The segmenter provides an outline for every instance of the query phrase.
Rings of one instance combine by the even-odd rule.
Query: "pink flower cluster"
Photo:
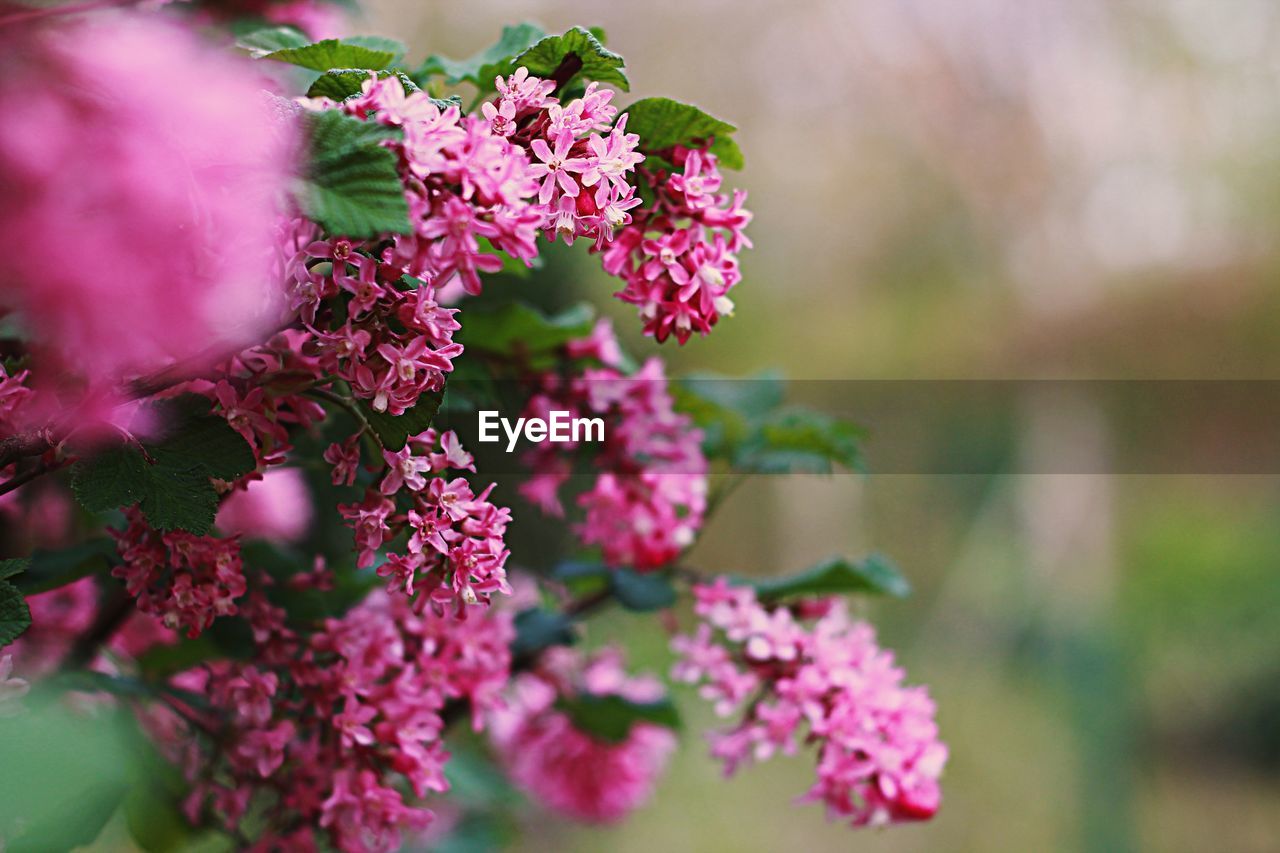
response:
[[[665,693],[658,679],[627,676],[619,651],[604,650],[586,659],[572,649],[554,648],[544,655],[538,670],[514,677],[507,704],[490,713],[490,735],[513,781],[547,807],[573,819],[591,822],[618,822],[650,799],[677,741],[669,729],[650,723],[635,723],[622,741],[610,742],[577,729],[569,715],[557,708],[558,699],[581,696],[621,696],[633,702],[653,702]]]
[[[300,387],[324,376],[318,359],[303,352],[310,348],[311,334],[298,330],[287,330],[277,334],[260,346],[245,350],[224,364],[216,381],[198,380],[176,387],[172,393],[188,391],[204,395],[213,402],[213,412],[225,418],[253,449],[259,469],[282,464],[293,447],[290,429],[311,427],[324,419],[326,412],[320,404],[299,393]],[[243,486],[256,475],[252,474],[238,483]]]
[[[510,674],[511,615],[494,611],[464,622],[414,612],[405,598],[378,592],[341,618],[327,620],[319,631],[304,639],[284,625],[284,612],[256,598],[246,610],[259,649],[254,664],[214,663],[175,677],[175,685],[207,697],[212,709],[185,708],[185,719],[199,721],[198,730],[216,733],[212,742],[201,741],[176,714],[153,710],[149,726],[184,769],[194,787],[185,807],[193,822],[209,809],[230,829],[247,820],[267,822],[254,850],[315,850],[327,843],[343,851],[386,851],[400,848],[402,833],[423,831],[432,820],[431,810],[408,800],[401,786],[405,781],[417,800],[450,787],[442,771],[449,757],[441,741],[447,704],[469,702],[476,728],[500,703],[500,693]],[[248,815],[259,795],[270,804]]]
[[[604,270],[623,279],[626,286],[617,295],[622,301],[638,306],[645,332],[661,342],[673,334],[683,344],[695,331],[705,336],[721,316],[732,315],[733,303],[727,294],[741,280],[737,252],[751,244],[743,232],[753,215],[743,208],[746,191],[734,190],[730,196],[719,191],[722,183],[715,156],[708,151],[676,147],[664,153],[674,168],[653,164],[640,169],[641,177],[653,191],[655,204],[635,212],[634,219],[603,252]]]
[[[69,403],[79,403],[86,385],[97,406],[114,396],[121,379],[214,349],[251,344],[279,320],[278,286],[270,274],[278,199],[285,195],[296,154],[291,128],[273,120],[261,97],[261,83],[246,61],[209,48],[197,36],[156,16],[118,14],[63,21],[57,28],[8,27],[0,35],[0,115],[0,230],[10,245],[28,247],[12,253],[0,274],[0,305],[17,310],[41,344],[36,354],[45,381],[65,387]]]
[[[741,720],[731,729],[711,734],[712,753],[730,774],[742,763],[796,752],[798,739],[818,745],[817,781],[804,799],[825,803],[828,814],[861,826],[930,818],[940,806],[939,778],[947,757],[947,748],[938,738],[934,704],[925,688],[904,686],[904,670],[894,665],[893,654],[880,648],[870,625],[849,619],[842,600],[828,598],[787,607],[762,604],[749,586],[733,586],[721,577],[713,584],[695,586],[695,612],[702,620],[695,635],[675,637],[672,648],[681,656],[671,675],[679,681],[701,685],[701,695],[714,703],[720,717],[742,712]]]
[[[562,238],[567,244],[582,236],[594,240],[597,249],[612,240],[615,229],[632,221],[628,211],[642,203],[627,177],[644,158],[637,150],[639,136],[626,133],[626,116],[614,124],[617,108],[610,103],[614,93],[590,82],[582,96],[562,105],[552,94],[555,82],[532,77],[523,66],[506,78],[498,77],[495,82],[499,96],[496,101],[482,105],[483,114],[493,132],[528,150],[532,164],[530,172],[539,182],[537,199],[542,218],[542,227],[549,239]]]
[[[542,377],[542,389],[530,399],[527,414],[545,417],[549,410],[569,411],[571,417],[600,416],[605,420],[605,441],[587,448],[596,451],[594,465],[601,470],[592,487],[577,497],[586,517],[574,528],[584,546],[600,546],[605,561],[612,565],[626,565],[642,570],[665,566],[693,543],[706,511],[707,463],[700,447],[701,435],[687,416],[675,412],[661,361],[653,357],[634,373],[626,375],[618,368],[618,347],[607,321],[602,321],[588,338],[570,342],[566,348],[572,357],[600,360],[602,367],[584,369],[580,375],[567,380],[553,372]],[[551,515],[563,516],[558,490],[570,477],[571,461],[565,454],[565,444],[540,444],[525,456],[535,473],[519,487],[522,495]]]
[[[139,610],[157,617],[170,629],[184,628],[190,638],[197,636],[211,625],[216,617],[237,614],[236,600],[246,594],[247,587],[237,540],[193,535],[182,531],[162,533],[151,528],[135,506],[125,511],[127,525],[123,531],[111,530],[123,563],[112,570],[112,575],[125,581],[127,592],[136,599]]]
[[[465,478],[438,476],[450,469],[475,471],[471,455],[463,450],[454,432],[439,433],[431,429],[409,439],[399,452],[384,451],[385,474],[378,489],[368,489],[362,502],[339,506],[339,510],[354,531],[360,569],[374,565],[378,551],[406,530],[409,534],[402,553],[389,553],[376,571],[389,579],[389,588],[430,603],[439,614],[451,605],[459,616],[465,616],[465,606],[486,603],[494,592],[511,594],[504,567],[509,554],[503,541],[511,512],[488,501],[494,483],[476,495]],[[359,463],[356,443],[331,446],[325,456],[334,466],[334,483],[351,482]],[[400,513],[396,498],[406,496],[411,508]]]
[[[26,369],[11,374],[0,362],[0,435],[5,436],[18,432],[22,424],[21,410],[32,395],[32,390],[25,384],[30,374]]]

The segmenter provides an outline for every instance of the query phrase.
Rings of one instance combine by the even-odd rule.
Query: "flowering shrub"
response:
[[[697,629],[674,637],[672,681],[695,683],[735,725],[711,735],[712,753],[727,769],[813,744],[818,778],[808,797],[856,825],[926,818],[937,809],[944,750],[925,690],[909,687],[866,623],[851,621],[837,595],[905,592],[905,583],[884,559],[834,560],[787,578],[753,582],[687,566],[687,554],[718,503],[745,474],[861,467],[856,430],[841,422],[782,405],[778,381],[671,380],[656,354],[638,363],[586,305],[554,314],[487,292],[494,280],[524,274],[531,298],[552,286],[529,273],[557,241],[597,255],[650,338],[684,345],[731,314],[750,213],[722,171],[743,166],[732,125],[670,98],[616,103],[630,83],[600,30],[508,27],[495,47],[462,62],[437,56],[406,67],[404,45],[378,37],[333,37],[342,15],[321,5],[264,2],[112,10],[0,7],[0,226],[14,250],[0,273],[0,508],[9,558],[0,562],[0,710],[0,842],[48,850],[91,842],[116,810],[145,849],[175,849],[199,831],[257,850],[386,850],[441,841],[471,821],[505,827],[520,810],[455,795],[457,761],[511,783],[533,802],[574,821],[617,822],[649,799],[678,740],[679,712],[661,677],[628,673],[621,649],[586,633],[588,617],[610,605],[652,615],[692,595]],[[132,737],[127,777],[93,778],[92,805],[68,820],[65,798],[86,771],[40,756],[55,782],[42,788],[19,779],[27,745],[49,740],[40,708]],[[601,419],[604,440],[530,445],[515,476],[463,435],[479,405]],[[516,546],[519,518],[566,525],[568,548]]]

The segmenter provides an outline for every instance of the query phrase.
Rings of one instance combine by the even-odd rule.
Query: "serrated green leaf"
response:
[[[855,424],[814,411],[801,409],[789,409],[772,414],[745,443],[736,462],[743,470],[759,473],[780,473],[793,472],[830,474],[836,467],[863,472],[864,466],[861,446],[866,432]]]
[[[366,419],[386,449],[395,451],[403,448],[410,436],[414,436],[430,428],[440,407],[444,395],[443,391],[427,392],[420,395],[417,404],[398,416],[374,410],[369,401],[361,399],[358,403]]]
[[[305,213],[332,234],[362,239],[385,234],[405,234],[412,230],[408,217],[408,209],[394,153],[381,145],[381,141],[395,134],[392,129],[346,116],[333,109],[309,115],[310,137],[310,161],[299,194],[299,201]]]
[[[26,571],[30,562],[30,558],[13,558],[11,559],[0,560],[0,581],[7,580]]]
[[[91,460],[77,462],[72,469],[72,489],[80,504],[93,513],[135,504],[144,497],[147,475],[147,463],[135,449],[130,447],[115,447],[102,452]]]
[[[582,63],[582,68],[571,79],[581,78],[614,85],[625,91],[629,91],[629,82],[622,69],[625,63],[620,55],[607,49],[591,32],[580,27],[574,27],[559,36],[547,36],[514,57],[509,64],[512,70],[521,66],[526,67],[531,75],[546,78],[551,76],[568,54],[576,54]]]
[[[443,75],[451,85],[469,81],[483,91],[492,91],[495,77],[508,74],[512,71],[511,61],[515,56],[535,44],[545,36],[545,32],[535,24],[523,23],[518,25],[504,27],[498,42],[466,59],[454,60],[434,54],[428,57],[416,73],[420,80],[428,76]]]
[[[161,407],[160,414],[163,419],[170,412],[175,416],[167,421],[171,424],[162,442],[147,445],[162,468],[184,469],[189,466],[201,466],[212,476],[230,482],[251,471],[256,463],[252,449],[241,435],[221,417],[209,415],[209,401],[196,395],[185,395],[167,408]]]
[[[205,536],[212,528],[219,505],[219,494],[210,480],[211,473],[200,464],[180,469],[157,463],[149,472],[147,492],[139,503],[139,507],[152,527],[163,531],[182,530]]]
[[[352,43],[348,40],[327,39],[318,42],[266,52],[255,52],[257,58],[291,64],[321,72],[336,68],[360,68],[379,70],[391,65],[397,56],[394,50],[376,49]]]
[[[241,35],[237,40],[237,46],[249,51],[252,55],[259,56],[285,49],[304,47],[312,41],[309,37],[296,27],[288,26],[275,26],[257,29]]]
[[[758,598],[763,601],[776,602],[791,598],[833,595],[852,593],[881,594],[901,598],[910,595],[910,584],[889,559],[879,554],[873,554],[856,561],[841,557],[832,557],[796,574],[784,577],[766,579],[752,582]]]
[[[721,168],[740,170],[745,167],[745,158],[737,142],[730,136],[724,135],[716,138],[709,147],[709,151],[717,157]]]
[[[8,645],[18,638],[31,625],[31,614],[23,596],[13,584],[7,581],[0,581],[0,648]]]
[[[570,340],[590,334],[594,321],[594,312],[588,304],[580,303],[554,316],[546,316],[530,305],[510,301],[497,310],[483,311],[478,309],[470,311],[464,319],[463,326],[455,335],[455,339],[466,347],[489,352],[508,354],[515,351],[528,352],[539,352],[558,348]]]
[[[393,54],[390,65],[400,64],[407,52],[407,46],[402,42],[396,39],[377,35],[357,35],[339,39],[345,45],[356,46]]]
[[[308,97],[326,97],[336,101],[341,101],[361,93],[364,83],[369,80],[371,74],[376,74],[379,79],[384,79],[393,75],[397,77],[406,92],[415,92],[420,90],[416,83],[403,72],[394,72],[386,70],[374,71],[356,68],[337,68],[325,71],[311,85],[306,93]]]
[[[524,657],[534,654],[552,646],[575,644],[578,638],[571,618],[562,613],[538,608],[532,608],[520,611],[515,618],[516,637],[511,646],[511,652],[514,657]]]
[[[726,138],[738,129],[733,125],[715,118],[696,106],[663,97],[650,97],[639,100],[625,109],[628,116],[626,131],[640,135],[641,147],[647,150],[660,151],[677,145],[689,147],[696,147],[712,139]]]
[[[209,401],[196,395],[185,396],[160,402],[153,409],[165,427],[161,437],[143,443],[150,461],[135,446],[119,446],[77,463],[72,470],[72,489],[85,509],[101,511],[137,504],[151,525],[162,530],[182,529],[202,536],[210,530],[220,501],[211,477],[231,481],[252,470],[256,462],[250,446],[222,418],[209,414]]]
[[[703,448],[709,457],[733,460],[760,422],[782,403],[786,384],[779,374],[766,371],[751,377],[731,377],[707,373],[693,374],[674,383],[672,388],[677,410],[689,415],[703,434]]]
[[[669,577],[661,573],[653,573],[641,574],[629,569],[615,569],[610,574],[610,584],[613,595],[622,606],[630,611],[643,612],[669,608],[677,601],[677,595]]]
[[[639,723],[648,723],[674,729],[680,727],[680,717],[673,702],[666,698],[652,702],[635,702],[614,694],[601,695],[593,694],[582,694],[576,697],[561,699],[556,705],[571,718],[576,729],[609,743],[618,743],[627,739],[633,726]]]

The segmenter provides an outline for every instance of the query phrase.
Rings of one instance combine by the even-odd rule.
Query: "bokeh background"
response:
[[[746,254],[736,317],[682,349],[663,347],[674,372],[710,369],[738,375],[777,365],[793,379],[1277,378],[1280,358],[1280,7],[1268,0],[648,0],[644,3],[373,0],[364,29],[406,40],[416,60],[433,51],[463,56],[494,41],[501,25],[529,19],[549,29],[602,24],[627,63],[636,96],[670,94],[738,124],[748,167],[730,178],[749,189],[756,249]],[[680,753],[655,802],[618,830],[577,830],[529,816],[522,850],[700,851],[859,850],[1270,851],[1280,846],[1280,487],[1275,476],[1045,474],[1044,458],[1070,451],[1087,471],[1105,470],[1109,448],[1144,437],[1120,434],[1084,391],[1073,405],[1038,406],[1033,394],[1002,428],[957,423],[947,453],[975,455],[974,475],[775,477],[752,480],[726,504],[690,561],[701,568],[763,573],[792,571],[832,552],[889,552],[917,586],[911,600],[868,606],[884,640],[934,693],[951,753],[943,812],[927,825],[855,833],[792,801],[812,778],[805,759],[779,760],[722,783],[696,732],[713,722],[694,696],[683,697],[689,722]],[[639,621],[613,615],[592,627],[596,637],[625,634],[648,668],[666,668],[665,637]],[[605,305],[612,286],[586,258],[558,285]],[[607,305],[625,333],[637,327],[626,305]]]

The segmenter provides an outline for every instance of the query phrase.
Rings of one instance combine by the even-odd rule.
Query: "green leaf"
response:
[[[675,604],[677,595],[669,577],[661,573],[653,573],[641,574],[629,569],[615,569],[610,574],[610,582],[613,594],[620,604],[628,610],[642,612],[665,609]]]
[[[469,348],[500,354],[539,352],[555,349],[574,339],[589,334],[594,323],[594,312],[588,304],[580,303],[557,315],[547,316],[531,306],[518,302],[507,302],[498,310],[484,311],[474,308],[464,317],[463,328],[455,333],[454,339]]]
[[[25,600],[17,588],[9,581],[0,581],[0,647],[6,646],[18,638],[31,625],[31,615]]]
[[[109,449],[86,461],[77,462],[72,469],[72,489],[81,505],[93,512],[100,512],[135,504],[142,500],[147,491],[148,465],[142,456],[134,448],[121,446]]]
[[[785,577],[766,579],[752,582],[758,598],[763,601],[774,602],[792,598],[854,593],[881,594],[901,598],[908,596],[911,590],[909,583],[889,559],[879,554],[873,554],[856,562],[840,557],[832,557],[802,572]]]
[[[565,561],[555,566],[551,573],[551,577],[562,584],[574,597],[599,592],[610,585],[611,570],[602,563],[585,561]]]
[[[726,168],[741,169],[743,164],[741,151],[731,137],[737,128],[733,125],[717,119],[695,106],[664,97],[650,97],[638,101],[627,108],[627,132],[639,134],[642,150],[658,152],[675,146],[700,147],[712,139],[711,150]]]
[[[450,84],[469,82],[477,86],[483,92],[492,91],[495,77],[508,74],[513,70],[512,59],[518,54],[537,43],[546,35],[539,26],[527,23],[504,27],[498,42],[466,59],[454,60],[434,54],[428,57],[417,73],[419,79],[442,74]]]
[[[336,101],[342,101],[347,98],[361,93],[363,85],[369,78],[371,74],[376,74],[379,79],[384,79],[393,75],[398,78],[406,92],[421,91],[415,82],[404,73],[384,70],[374,72],[366,69],[341,68],[327,70],[311,84],[306,93],[308,97],[327,97]],[[445,102],[436,101],[438,106]]]
[[[517,658],[530,656],[552,646],[561,645],[574,645],[578,638],[571,618],[562,613],[538,608],[532,608],[520,611],[515,618],[516,637],[511,646],[511,654]]]
[[[149,679],[164,678],[191,668],[207,660],[222,656],[222,653],[213,637],[207,631],[195,638],[183,638],[172,644],[154,646],[139,659],[138,664],[142,674]]]
[[[736,170],[742,170],[745,165],[745,157],[737,142],[730,136],[724,135],[715,138],[708,150],[718,158],[719,167]]]
[[[866,432],[855,424],[814,411],[799,409],[790,409],[773,414],[746,442],[737,461],[738,465],[749,471],[761,473],[801,472],[808,473],[831,473],[836,466],[855,471],[865,471],[861,445]]]
[[[743,377],[733,377],[704,372],[694,373],[681,378],[677,383],[681,388],[720,408],[731,410],[747,417],[757,418],[766,415],[778,407],[784,399],[785,381],[779,372],[765,371],[753,376]]]
[[[89,575],[106,572],[116,554],[116,546],[109,537],[101,536],[70,547],[54,551],[39,549],[32,554],[26,572],[14,578],[13,583],[27,596],[37,594],[62,587]]]
[[[531,75],[546,78],[551,76],[568,54],[576,54],[582,63],[582,69],[570,79],[582,78],[615,85],[624,91],[629,91],[629,82],[623,70],[624,60],[620,55],[609,50],[589,31],[580,27],[574,27],[560,36],[547,36],[514,57],[509,65],[513,70],[521,66],[526,67]]]
[[[99,707],[91,715],[72,707],[53,691],[40,691],[37,685],[23,701],[25,712],[3,720],[0,746],[0,821],[9,853],[67,851],[91,844],[99,835],[127,792],[129,751],[123,738],[125,710]]]
[[[209,414],[209,401],[195,394],[161,402],[154,407],[160,421],[167,424],[164,437],[143,442],[150,461],[134,446],[114,447],[92,458],[78,462],[72,469],[72,488],[81,504],[91,511],[102,511],[137,504],[151,525],[162,530],[182,529],[203,536],[212,526],[220,498],[210,478],[232,481],[253,469],[255,462],[251,447],[220,417]]]
[[[332,234],[362,239],[384,234],[409,234],[412,228],[394,153],[380,144],[395,133],[392,129],[346,116],[333,109],[307,115],[310,132],[310,157],[307,173],[301,184],[299,202],[305,213]]]
[[[674,703],[668,698],[652,702],[635,702],[614,694],[601,695],[585,693],[571,699],[561,699],[557,704],[559,708],[568,714],[576,728],[605,742],[616,743],[626,740],[633,726],[638,723],[649,723],[673,729],[680,728],[680,718]]]
[[[14,558],[10,559],[0,560],[0,581],[6,580],[26,571],[30,562],[30,558]]]
[[[388,49],[386,44],[379,48],[368,47],[350,40],[327,39],[321,41],[300,46],[292,46],[267,52],[259,50],[253,51],[255,58],[282,62],[321,72],[336,68],[359,68],[375,70],[386,68],[396,60],[398,54],[403,55],[403,45],[396,49]]]
[[[384,52],[389,52],[393,55],[391,65],[400,64],[407,52],[407,46],[402,42],[396,39],[377,35],[357,35],[343,38],[339,40],[345,45],[361,47]]]
[[[311,42],[310,38],[295,26],[277,26],[258,29],[240,36],[236,45],[256,56],[262,56],[279,50],[304,47]]]
[[[676,408],[692,417],[695,423],[703,432],[703,447],[709,457],[733,460],[752,432],[759,428],[759,423],[782,403],[786,383],[778,373],[763,372],[755,376],[738,378],[700,372],[684,378],[673,385]]]
[[[206,398],[196,395],[184,395],[158,407],[160,417],[170,425],[165,438],[159,444],[149,444],[149,450],[162,467],[181,469],[193,464],[205,468],[211,476],[230,482],[254,469],[256,462],[252,449],[242,436],[221,417],[210,414],[210,404]]]
[[[431,427],[445,394],[442,390],[421,394],[416,405],[397,416],[374,410],[368,400],[357,401],[365,417],[385,448],[394,451],[402,449],[406,444],[408,437],[417,435]]]

